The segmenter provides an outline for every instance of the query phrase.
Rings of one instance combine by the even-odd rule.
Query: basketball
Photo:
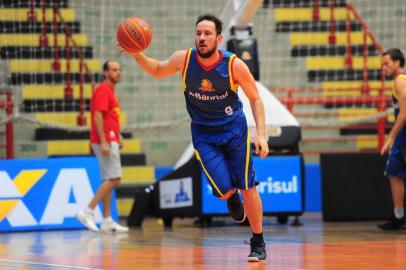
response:
[[[136,17],[132,17],[122,21],[118,27],[117,32],[117,37],[118,45],[123,49],[128,52],[133,53],[140,52],[144,50],[149,46],[152,39],[152,31],[150,25],[144,20]]]

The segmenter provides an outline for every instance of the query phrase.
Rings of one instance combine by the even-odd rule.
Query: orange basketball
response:
[[[117,32],[117,40],[119,45],[126,51],[133,53],[140,52],[144,50],[149,46],[152,39],[152,31],[150,25],[144,20],[136,17],[132,17],[122,21],[118,27]]]

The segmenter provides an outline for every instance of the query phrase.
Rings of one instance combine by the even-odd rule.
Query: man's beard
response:
[[[115,84],[117,84],[119,81],[120,83],[121,77],[110,77],[110,80]]]
[[[211,50],[204,53],[203,53],[200,51],[198,46],[197,45],[198,44],[195,44],[196,46],[197,52],[200,57],[204,58],[208,58],[212,56],[217,50],[217,46],[216,46]]]

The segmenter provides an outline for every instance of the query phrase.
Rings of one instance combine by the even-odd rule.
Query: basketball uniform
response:
[[[242,104],[238,97],[237,91],[238,86],[233,79],[232,64],[236,56],[228,51],[220,50],[220,58],[216,63],[208,67],[204,66],[198,61],[196,49],[189,49],[186,55],[184,69],[182,74],[184,95],[188,112],[191,118],[192,141],[195,149],[196,156],[213,189],[215,195],[221,197],[232,188],[245,189],[253,187],[254,183],[254,172],[252,164],[252,157],[249,133],[245,116],[242,109]]]
[[[390,152],[385,171],[385,175],[390,176],[396,176],[406,180],[406,126],[404,126],[399,132],[396,137],[394,141]],[[392,91],[393,105],[395,109],[394,111],[395,119],[398,117],[399,112],[398,101],[395,88],[395,84]],[[402,79],[406,79],[406,72],[399,75]]]

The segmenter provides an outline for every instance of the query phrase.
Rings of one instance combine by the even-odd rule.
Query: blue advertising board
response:
[[[261,197],[263,205],[263,212],[275,214],[280,213],[294,213],[303,211],[302,174],[302,163],[301,156],[277,156],[262,159],[255,157],[253,159],[256,176],[256,181],[260,182],[257,188]],[[202,172],[202,214],[228,214],[226,202],[218,199],[213,194],[212,189],[205,176]]]
[[[1,160],[0,165],[0,231],[15,231],[84,228],[74,217],[79,209],[85,208],[95,193],[101,182],[99,165],[95,157],[73,157],[69,158],[27,159]],[[117,220],[117,210],[113,191],[112,206],[112,218]],[[99,205],[95,210],[95,216],[96,222],[100,222],[102,217]]]

